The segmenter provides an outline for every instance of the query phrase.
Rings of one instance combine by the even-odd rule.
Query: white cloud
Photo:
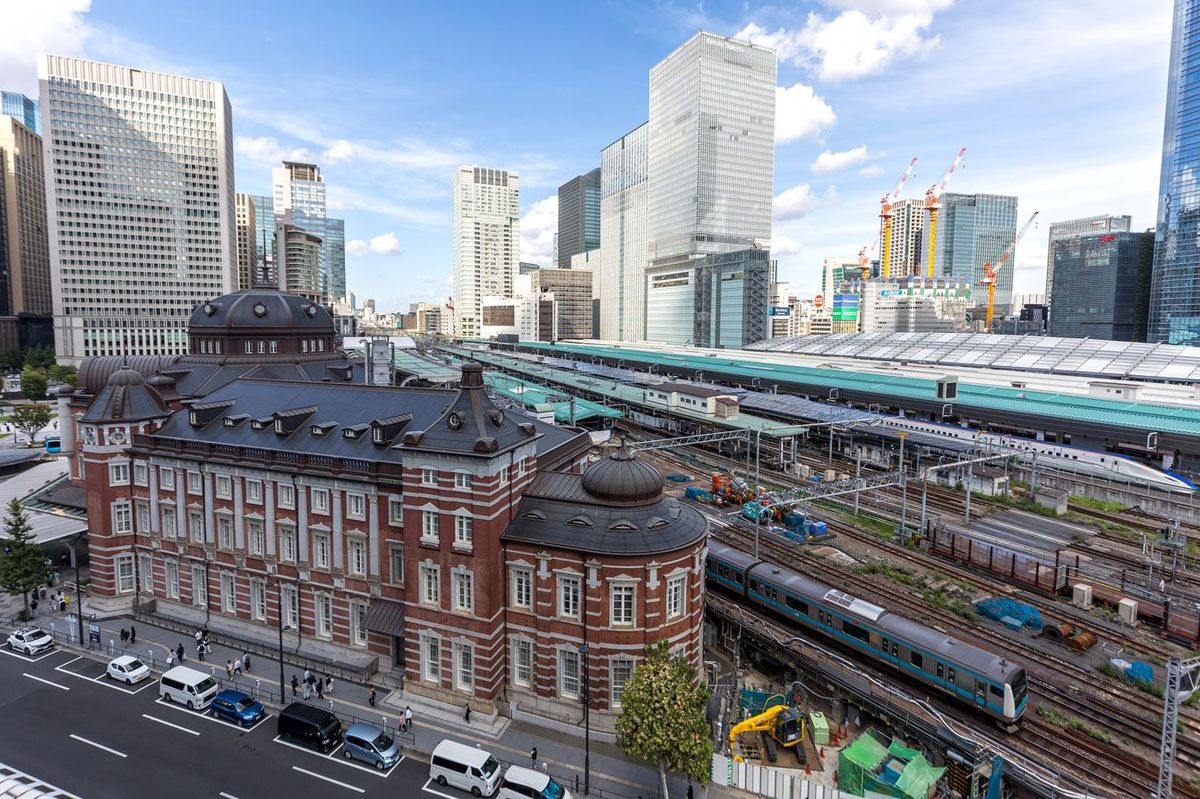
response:
[[[259,165],[277,166],[284,160],[295,160],[302,161],[315,160],[315,155],[309,150],[305,148],[284,148],[276,138],[265,136],[253,137],[235,136],[235,154]]]
[[[883,174],[883,169],[877,164],[872,164],[858,170],[858,174],[870,177],[875,177]]]
[[[84,17],[90,10],[92,0],[43,0],[35,3],[5,3],[0,33],[0,86],[7,90],[20,92],[35,98],[38,92],[36,53],[45,52],[73,56],[85,55],[85,45],[94,32]]]
[[[824,174],[844,169],[867,160],[871,157],[866,144],[845,151],[833,152],[827,149],[820,153],[811,166],[812,173]]]
[[[793,141],[816,134],[833,125],[836,121],[836,115],[831,106],[809,86],[798,82],[790,87],[777,87],[775,126],[775,141],[777,145]]]
[[[801,184],[786,190],[774,198],[773,205],[773,217],[776,222],[800,219],[820,207],[831,204],[839,198],[835,186],[829,186],[822,195],[815,194],[809,184]]]
[[[340,183],[334,182],[327,185],[327,209],[337,211],[365,211],[387,215],[404,224],[426,229],[441,229],[448,223],[446,211],[416,207],[396,202],[392,195],[379,195],[372,192],[353,189]]]
[[[326,149],[322,156],[323,160],[333,162],[349,159],[355,155],[355,148],[352,143],[344,139],[340,139],[333,143],[333,145]]]
[[[926,55],[941,43],[937,35],[926,35],[936,13],[950,6],[954,0],[831,0],[825,4],[842,11],[831,19],[815,11],[809,14],[803,27],[792,29],[782,27],[772,32],[752,22],[741,29],[734,37],[775,49],[779,59],[811,70],[824,80],[834,81],[856,78],[876,73],[898,60]]]
[[[398,255],[401,251],[400,243],[396,235],[392,231],[374,237],[367,241],[361,240],[352,240],[346,243],[346,252],[351,255],[358,256],[378,255],[385,256]]]
[[[521,218],[520,223],[521,243],[520,260],[537,263],[544,266],[550,265],[553,255],[553,240],[557,231],[558,195],[554,194],[532,204]]]
[[[772,234],[771,247],[771,253],[772,257],[786,256],[799,254],[804,247],[798,241],[786,235],[777,232]]]

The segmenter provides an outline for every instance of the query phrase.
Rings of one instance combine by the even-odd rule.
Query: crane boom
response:
[[[911,160],[906,170],[891,193],[884,198],[884,202],[889,202],[896,199],[899,195],[903,187],[909,178],[914,174],[916,165],[919,159],[914,156]]]
[[[927,262],[927,276],[930,278],[934,277],[934,268],[937,227],[941,196],[945,191],[953,175],[961,165],[967,148],[963,146],[958,152],[954,160],[938,181],[927,189],[925,197],[925,206],[929,213],[929,238]]]
[[[985,330],[990,333],[994,312],[994,301],[996,282],[999,271],[1015,252],[1015,248],[1038,218],[1039,212],[1035,210],[997,260],[994,266],[989,262],[984,264],[984,275],[983,282],[987,287],[988,297],[985,324]]]
[[[910,176],[914,173],[918,158],[914,156],[909,163],[905,171],[893,190],[882,198],[880,216],[883,228],[883,245],[880,274],[884,278],[889,277],[890,265],[892,222],[892,203],[897,197]]]

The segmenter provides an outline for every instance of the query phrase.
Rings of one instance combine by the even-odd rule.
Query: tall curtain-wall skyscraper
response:
[[[600,337],[607,340],[636,341],[645,339],[645,293],[647,244],[648,124],[644,123],[602,150],[600,217],[602,247],[600,265],[594,284],[599,304]]]
[[[572,256],[600,248],[601,242],[600,218],[601,170],[597,168],[571,179],[558,188],[558,240],[555,266],[565,269],[570,268]]]
[[[13,117],[39,136],[41,132],[40,109],[40,102],[36,99],[32,99],[20,93],[5,91],[0,91],[0,114]]]
[[[467,338],[480,336],[483,297],[513,297],[514,282],[519,270],[520,228],[519,177],[516,172],[469,165],[458,167],[453,179],[453,256],[454,300],[458,335]]]
[[[255,266],[258,271],[255,281],[257,285],[265,285],[278,286],[278,276],[274,264],[274,251],[275,221],[273,197],[264,195],[248,195],[254,208],[256,221],[255,236]]]
[[[329,301],[335,301],[343,299],[347,294],[345,268],[346,264],[345,251],[345,220],[329,218],[326,221],[326,247],[329,263]]]
[[[769,49],[701,31],[650,70],[648,137],[648,253],[646,338],[682,345],[694,341],[696,314],[708,312],[695,306],[704,287],[694,284],[693,263],[706,256],[752,249],[768,250],[771,234],[773,188],[776,55]],[[770,300],[768,291],[761,298],[755,295],[765,321]]]
[[[16,118],[0,114],[0,318],[0,344],[8,348],[36,346],[52,343],[52,298],[49,249],[46,225],[45,177],[43,143],[40,136]]]
[[[943,196],[935,249],[935,276],[953,277],[972,284],[972,298],[977,306],[986,305],[986,290],[983,281],[986,263],[995,264],[1016,236],[1018,200],[1015,196],[984,194],[959,194],[946,192]],[[1007,313],[1012,304],[1013,266],[1011,261],[998,271],[994,303],[998,314]]]
[[[250,195],[237,192],[235,199],[236,238],[237,260],[237,289],[242,290],[255,286],[257,257],[255,246],[257,239],[257,218],[255,206]]]
[[[1052,302],[1055,266],[1054,247],[1055,242],[1063,239],[1099,233],[1131,232],[1131,217],[1127,215],[1120,216],[1108,215],[1101,215],[1052,223],[1049,227],[1045,294],[1043,302],[1049,306]]]
[[[329,296],[330,281],[326,226],[327,222],[326,186],[319,167],[315,164],[285,161],[282,166],[272,169],[273,187],[273,208],[276,229],[286,224],[303,230],[321,241],[316,276],[300,275],[295,271],[298,267],[293,263],[289,282],[307,287],[318,286],[321,294],[318,300]],[[283,288],[283,264],[280,262],[279,274]],[[308,269],[309,260],[305,257],[303,269]],[[277,242],[276,252],[281,252]]]
[[[192,311],[201,301],[233,291],[236,275],[236,250],[231,109],[221,83],[41,53],[38,62],[43,127],[56,349],[61,359],[74,363],[87,356],[185,353],[187,349],[186,324]]]
[[[1200,171],[1200,14],[1200,4],[1194,0],[1175,0],[1169,71],[1151,295],[1148,340],[1192,346],[1200,341],[1200,188],[1194,175]]]

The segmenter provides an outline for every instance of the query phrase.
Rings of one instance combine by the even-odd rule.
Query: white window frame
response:
[[[423,543],[440,544],[440,524],[439,511],[433,510],[422,510],[422,521],[421,540]]]
[[[511,591],[511,604],[513,608],[525,610],[532,610],[533,592],[533,579],[532,568],[515,566],[510,569]]]
[[[610,659],[610,708],[615,709],[621,707],[621,701],[625,686],[632,675],[636,662],[633,658],[617,656]],[[619,675],[625,678],[618,682]]]
[[[117,585],[117,590],[119,594],[134,593],[135,585],[134,556],[129,553],[116,556],[114,560]]]
[[[139,562],[138,569],[138,577],[142,587],[142,591],[150,594],[154,594],[154,567],[152,554],[148,552],[140,552],[138,555]]]
[[[366,520],[366,498],[365,494],[358,492],[346,492],[346,514],[348,518],[361,521]]]
[[[221,607],[225,613],[237,615],[237,595],[236,577],[232,572],[226,571],[222,571],[220,577],[221,599]]]
[[[357,646],[366,646],[368,643],[368,631],[366,625],[366,618],[368,607],[367,603],[353,600],[350,604],[350,614],[351,642]]]
[[[295,488],[292,484],[279,482],[277,485],[277,504],[279,508],[288,509],[295,509]]]
[[[462,513],[455,514],[455,533],[454,546],[461,548],[473,548],[473,518],[469,515]]]
[[[232,499],[232,477],[228,475],[218,474],[215,478],[214,491],[216,499]]]
[[[389,512],[388,515],[388,523],[392,526],[402,527],[403,523],[404,509],[402,497],[394,496],[390,496],[388,503]]]
[[[532,641],[518,638],[513,640],[512,645],[513,673],[513,681],[516,686],[530,687],[532,683],[534,654]]]
[[[159,488],[163,490],[175,490],[175,468],[167,466],[159,466]]]
[[[205,542],[205,521],[203,511],[196,509],[188,509],[188,536],[190,541],[194,543],[201,544]]]
[[[200,495],[203,493],[203,486],[202,475],[199,471],[187,470],[187,494]]]
[[[264,556],[266,552],[266,539],[265,526],[263,520],[248,518],[245,521],[246,528],[247,548],[248,554],[260,557]]]
[[[331,639],[333,634],[333,597],[329,593],[317,592],[315,596],[316,634],[319,638]]]
[[[148,534],[153,534],[152,528],[150,522],[150,508],[149,501],[144,499],[138,499],[134,501],[136,531]]]
[[[347,540],[348,556],[347,560],[349,573],[358,576],[365,576],[367,568],[367,543],[365,539],[353,537]]]
[[[311,513],[318,515],[329,515],[330,505],[330,494],[328,489],[322,488],[312,488],[310,492],[311,497],[310,501]]]
[[[250,598],[251,618],[258,621],[266,621],[267,617],[267,593],[265,581],[256,579],[250,581]]]
[[[284,617],[284,623],[289,626],[294,630],[299,629],[299,590],[295,585],[285,584],[280,586]]]
[[[454,472],[454,481],[454,489],[465,490],[471,488],[472,478],[472,474],[465,472]]]
[[[178,537],[178,517],[174,506],[163,506],[161,513],[162,534],[164,538],[174,538]]]
[[[135,462],[133,466],[133,479],[135,485],[144,486],[148,486],[148,465],[144,462]]]
[[[687,574],[681,574],[667,578],[666,593],[666,616],[669,620],[683,617],[686,600]]]
[[[562,647],[558,649],[557,665],[557,692],[559,696],[571,699],[578,699],[580,695],[580,653],[576,650],[569,647]],[[574,663],[574,676],[569,675],[568,663]]]
[[[438,470],[424,467],[421,470],[421,485],[426,486],[432,486],[436,487],[438,484]]]
[[[420,604],[435,607],[440,606],[440,566],[433,564],[423,563],[420,567],[420,572],[419,600]]]
[[[127,534],[133,532],[132,508],[127,501],[123,502],[119,501],[114,503],[112,508],[113,528],[114,534]]]
[[[130,470],[128,461],[114,461],[109,463],[109,481],[111,486],[125,485],[129,485],[130,481]]]
[[[388,575],[388,581],[393,584],[398,585],[404,585],[405,569],[405,565],[404,560],[405,554],[403,542],[393,542],[389,544],[388,555],[389,558],[388,563],[389,570]]]
[[[289,521],[279,523],[278,527],[280,540],[279,549],[281,561],[295,563],[297,556],[297,530],[294,524]]]
[[[326,570],[330,569],[331,556],[330,533],[321,531],[314,531],[312,534],[313,550],[312,564],[314,568]]]
[[[233,518],[230,514],[226,513],[217,514],[217,521],[216,523],[218,535],[217,548],[229,550],[234,548],[236,538]]]
[[[469,642],[455,642],[453,655],[455,678],[455,688],[460,691],[474,693],[474,679],[475,647]]]
[[[439,636],[422,632],[420,645],[421,649],[421,678],[423,682],[441,684],[441,641]]]
[[[208,602],[208,594],[206,578],[206,569],[204,565],[198,564],[193,564],[191,568],[192,580],[192,595],[193,605],[199,607],[206,607]]]
[[[636,619],[637,585],[633,583],[621,582],[610,585],[610,625],[614,627],[630,627],[635,625]]]
[[[474,607],[473,573],[456,570],[453,574],[453,608],[456,612],[473,613]]]
[[[557,581],[557,615],[562,618],[575,619],[580,619],[581,577],[573,575],[559,575]]]
[[[250,504],[259,505],[263,504],[264,488],[262,479],[245,479],[246,498],[246,502]]]

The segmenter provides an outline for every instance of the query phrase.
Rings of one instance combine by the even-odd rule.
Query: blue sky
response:
[[[827,0],[774,6],[749,2],[604,2],[536,3],[247,2],[165,3],[160,0],[43,0],[10,8],[0,29],[0,87],[36,93],[35,51],[43,50],[220,80],[233,102],[237,190],[267,194],[271,167],[284,157],[315,158],[327,178],[331,214],[346,217],[349,288],[391,310],[419,300],[442,301],[450,294],[450,183],[458,163],[477,163],[521,172],[523,260],[549,262],[558,184],[599,164],[599,149],[647,118],[648,69],[699,29],[752,38],[777,48],[780,58],[773,245],[782,274],[801,295],[815,293],[824,257],[850,257],[876,238],[878,202],[914,155],[921,160],[904,196],[916,196],[940,175],[960,146],[968,146],[966,165],[950,189],[1017,194],[1022,222],[1037,208],[1041,222],[1016,253],[1016,291],[1042,291],[1048,222],[1100,213],[1132,213],[1135,230],[1153,226],[1158,184],[1171,10],[1170,0],[1004,0]]]

